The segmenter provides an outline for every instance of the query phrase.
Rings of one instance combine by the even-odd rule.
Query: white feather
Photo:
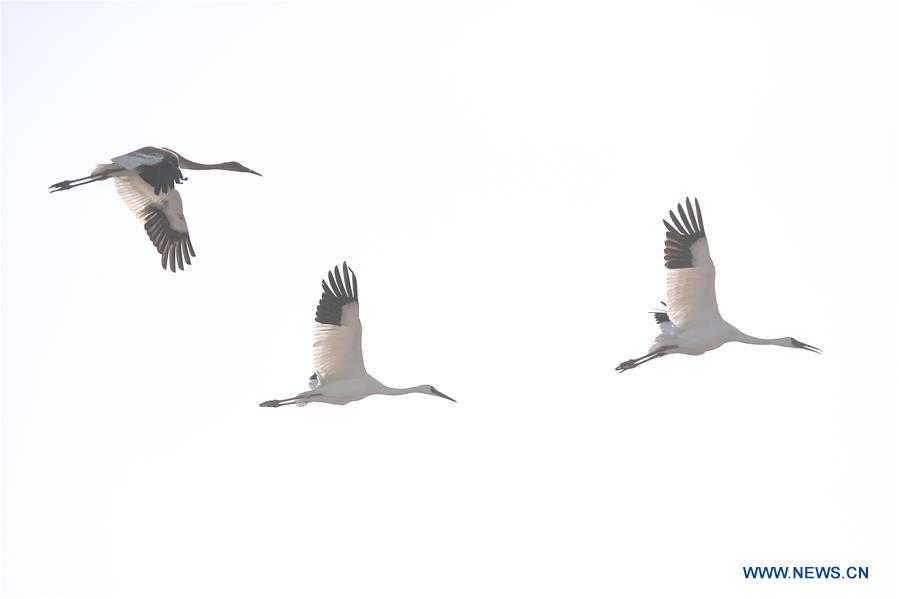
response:
[[[367,374],[364,366],[361,343],[362,329],[359,317],[359,304],[355,302],[342,307],[341,325],[316,323],[313,346],[313,365],[322,385],[336,380],[361,377]]]
[[[183,206],[180,194],[175,188],[157,196],[151,187],[137,174],[127,171],[113,178],[118,195],[123,199],[130,210],[137,216],[142,219],[144,210],[151,205],[161,207],[170,227],[175,231],[181,233],[188,233],[188,228],[183,212]]]
[[[700,238],[689,247],[693,258],[693,268],[670,269],[667,274],[667,302],[668,316],[678,329],[683,330],[701,323],[714,320],[721,320],[715,293],[715,267],[710,256],[708,244],[706,238]]]

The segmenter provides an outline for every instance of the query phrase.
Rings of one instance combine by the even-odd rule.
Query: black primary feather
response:
[[[154,205],[149,205],[142,211],[141,216],[146,231],[150,239],[162,257],[162,268],[169,268],[176,273],[176,262],[179,269],[184,270],[184,263],[191,265],[190,257],[196,257],[188,233],[177,232],[171,227],[161,207]]]
[[[666,307],[663,309],[659,309],[651,311],[650,314],[653,314],[655,320],[657,324],[661,325],[665,322],[669,322],[670,319],[667,313],[667,305],[665,301],[660,301],[661,305]]]
[[[672,211],[668,213],[673,224],[664,219],[663,222],[667,230],[664,253],[665,267],[671,269],[689,268],[693,267],[693,259],[690,248],[696,241],[706,236],[702,219],[701,210],[698,201],[694,199],[695,210],[689,198],[686,198],[686,212],[682,204],[678,204],[678,213],[680,217]]]
[[[162,156],[158,162],[151,164],[141,164],[133,169],[141,178],[152,187],[156,195],[164,194],[175,188],[175,183],[180,183],[186,179],[180,169],[178,157],[173,152],[151,147],[144,147],[134,153],[155,154]]]
[[[322,280],[323,293],[316,310],[315,321],[322,324],[341,325],[342,311],[344,306],[358,301],[357,282],[355,274],[344,262],[342,275],[339,267],[335,266],[333,272],[328,272],[328,281]]]

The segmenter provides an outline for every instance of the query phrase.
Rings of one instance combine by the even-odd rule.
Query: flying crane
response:
[[[194,162],[167,148],[145,147],[114,158],[111,163],[98,165],[89,176],[57,183],[50,187],[50,193],[61,191],[112,178],[117,191],[128,207],[141,221],[151,241],[161,255],[162,269],[169,268],[176,273],[176,267],[184,271],[184,263],[191,264],[190,258],[196,256],[189,234],[183,211],[180,193],[175,189],[175,185],[187,180],[181,170],[226,170],[261,175],[237,162],[206,164]]]
[[[679,218],[673,211],[669,212],[671,222],[663,221],[667,230],[664,254],[665,266],[667,270],[667,302],[664,309],[655,311],[654,317],[661,330],[646,355],[625,361],[615,368],[620,373],[657,358],[674,353],[700,355],[729,342],[738,342],[756,345],[772,345],[803,349],[819,353],[819,349],[790,337],[768,339],[753,337],[742,332],[724,320],[719,313],[715,290],[715,267],[711,259],[701,211],[697,200],[694,206],[687,197],[686,210],[678,203]]]
[[[328,275],[328,281],[322,280],[323,292],[316,311],[313,350],[314,373],[309,381],[310,390],[302,392],[291,398],[261,402],[260,407],[277,407],[293,404],[301,407],[311,402],[318,402],[342,405],[374,395],[400,395],[418,393],[436,396],[455,402],[452,398],[438,391],[434,386],[425,384],[406,388],[395,388],[386,386],[370,375],[365,369],[361,345],[362,329],[359,317],[358,288],[356,274],[343,262],[342,271],[336,266]]]

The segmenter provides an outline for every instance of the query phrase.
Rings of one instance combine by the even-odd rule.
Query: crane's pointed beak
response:
[[[794,339],[794,347],[795,347],[811,351],[820,354],[824,352],[816,347],[799,341]]]
[[[432,387],[432,391],[434,395],[444,398],[455,403],[457,403],[458,402],[454,399],[444,394],[433,388]]]
[[[262,177],[261,173],[255,171],[251,169],[250,170],[248,167],[246,172]]]

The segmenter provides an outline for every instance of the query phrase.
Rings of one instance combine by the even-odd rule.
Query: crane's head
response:
[[[798,348],[807,350],[812,351],[816,353],[822,353],[822,350],[814,346],[799,341],[791,337],[785,338],[789,343],[788,347]]]
[[[221,164],[220,168],[223,170],[229,170],[239,172],[245,172],[253,174],[258,176],[262,176],[261,174],[235,161],[229,161]]]
[[[440,397],[448,400],[453,402],[457,402],[454,399],[444,394],[439,391],[434,387],[430,385],[424,385],[422,391],[424,393]]]

